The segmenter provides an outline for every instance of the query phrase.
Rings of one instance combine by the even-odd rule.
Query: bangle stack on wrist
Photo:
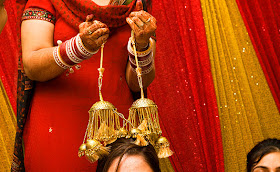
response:
[[[139,66],[142,70],[141,74],[148,74],[153,68],[153,59],[152,44],[151,37],[149,40],[149,43],[146,50],[144,51],[137,51],[138,62]],[[136,72],[137,65],[136,64],[135,59],[135,55],[133,49],[131,40],[129,39],[127,47],[128,51],[130,66],[131,66],[133,71]]]
[[[91,58],[90,57],[98,52],[98,50],[94,52],[92,52],[86,49],[86,47],[84,46],[80,37],[79,34],[78,35],[62,43],[57,47],[54,49],[53,54],[54,59],[58,66],[59,66],[64,69],[66,69],[70,68],[75,65],[83,61],[84,60]]]

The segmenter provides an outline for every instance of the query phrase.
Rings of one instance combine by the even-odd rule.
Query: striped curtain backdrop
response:
[[[280,1],[276,0],[153,0],[151,13],[157,20],[158,27],[157,32],[156,78],[148,89],[148,97],[158,105],[161,125],[163,132],[170,142],[174,155],[168,160],[161,161],[164,171],[188,171],[217,172],[246,171],[246,155],[255,144],[266,138],[280,138],[280,116],[279,112],[280,104]],[[16,91],[17,65],[19,50],[17,43],[19,36],[19,23],[16,22],[17,14],[16,4],[24,7],[23,1],[6,0],[5,6],[9,16],[9,20],[0,36],[0,74],[1,78],[0,89],[0,171],[10,171],[16,126]]]

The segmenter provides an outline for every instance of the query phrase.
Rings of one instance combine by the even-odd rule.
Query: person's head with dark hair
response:
[[[276,139],[267,139],[259,143],[248,153],[247,158],[247,172],[279,172],[280,170],[280,140]]]
[[[139,146],[133,143],[134,141],[133,139],[129,139],[121,138],[116,141],[110,145],[111,149],[110,154],[98,160],[98,164],[96,172],[115,172],[119,171],[123,172],[127,171],[131,171],[138,172],[136,171],[155,172],[160,172],[159,164],[159,160],[158,159],[157,154],[153,146],[149,144],[148,146]]]

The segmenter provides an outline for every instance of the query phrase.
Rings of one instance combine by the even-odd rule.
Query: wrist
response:
[[[53,54],[54,59],[58,66],[59,66],[64,69],[66,69],[70,68],[75,65],[82,62],[84,60],[88,59],[98,51],[92,52],[86,49],[83,44],[79,35],[78,33],[78,35],[72,38],[71,39],[59,44],[59,46],[54,49]]]
[[[150,52],[151,54],[152,48],[152,38],[150,38],[149,41],[148,46],[146,45],[147,46],[144,50],[140,51],[136,48],[137,57],[142,57],[148,55]],[[136,54],[134,54],[133,43],[134,43],[136,47],[136,43],[130,38],[128,42],[128,44],[127,48],[129,52],[130,53],[134,55]]]
[[[82,45],[84,49],[89,52],[93,54],[96,54],[99,50],[99,46],[96,50],[96,47],[95,49],[89,44],[83,39],[85,39],[82,34],[79,33],[77,36],[81,43],[81,47]]]
[[[153,61],[152,42],[151,37],[147,46],[144,51],[140,51],[136,50],[136,55],[132,45],[134,44],[133,40],[129,39],[127,47],[129,57],[129,61],[132,71],[136,72],[138,68],[136,67],[139,66],[140,68],[140,73],[143,74],[147,74],[151,72],[149,71],[152,71],[154,64],[153,66]],[[135,57],[137,55],[138,66]]]
[[[149,47],[149,39],[147,42],[141,43],[137,43],[136,41],[136,50],[139,51],[144,51],[148,49]]]

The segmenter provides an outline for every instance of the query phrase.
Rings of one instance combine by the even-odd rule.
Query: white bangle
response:
[[[143,57],[149,54],[152,50],[152,38],[149,38],[149,46],[147,50],[140,52],[141,51],[137,51],[137,57]],[[132,43],[131,38],[130,38],[127,45],[127,49],[129,52],[130,53],[135,56],[133,48],[131,45]]]
[[[67,69],[73,67],[64,62],[63,61],[60,56],[59,51],[59,47],[56,47],[53,52],[53,56],[55,61],[57,65],[64,69]]]
[[[87,50],[87,49],[83,44],[79,34],[76,36],[76,43],[79,50],[79,51],[84,55],[85,59],[91,58],[90,57],[95,54],[99,51],[99,49],[94,52]]]

